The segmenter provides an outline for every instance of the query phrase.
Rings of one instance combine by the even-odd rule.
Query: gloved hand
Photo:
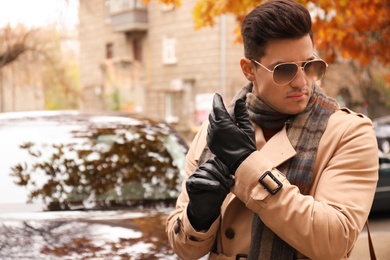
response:
[[[228,169],[218,158],[214,157],[213,159],[210,159],[197,168],[192,175],[190,175],[186,182],[186,187],[189,198],[189,203],[187,209],[188,217],[193,227],[197,230],[208,230],[212,224],[220,214],[221,206],[225,198],[234,184],[234,180],[232,179]]]
[[[256,150],[255,134],[254,131],[253,126],[249,119],[249,116],[246,109],[245,102],[243,99],[238,99],[235,103],[234,110],[236,123],[232,120],[223,103],[222,97],[218,93],[214,95],[213,102],[213,108],[209,116],[209,122],[207,140],[208,147],[222,162],[228,166],[231,174],[234,174],[238,167],[250,154]]]

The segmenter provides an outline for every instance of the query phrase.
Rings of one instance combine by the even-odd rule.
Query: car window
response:
[[[50,209],[62,209],[104,207],[109,207],[121,205],[134,205],[159,200],[173,199],[177,197],[180,190],[180,185],[183,174],[186,147],[177,135],[168,125],[121,117],[96,116],[85,118],[47,118],[39,120],[10,120],[0,123],[0,141],[3,145],[0,149],[0,156],[4,162],[0,167],[0,180],[1,190],[11,195],[1,198],[2,202],[11,202],[40,201]]]

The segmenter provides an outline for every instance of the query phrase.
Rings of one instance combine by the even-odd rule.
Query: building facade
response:
[[[236,36],[234,32],[236,28],[235,18],[227,15],[219,17],[214,26],[195,30],[193,20],[193,10],[196,0],[182,1],[182,7],[176,8],[153,1],[147,6],[143,5],[141,0],[80,0],[79,6],[80,56],[80,84],[82,89],[81,110],[123,110],[142,113],[164,119],[175,126],[182,134],[191,139],[197,128],[206,118],[211,108],[212,96],[217,92],[223,95],[226,104],[231,100],[235,92],[246,83],[238,62],[243,55],[243,47],[241,43],[235,43]],[[359,77],[348,63],[331,64],[321,85],[329,95],[336,98],[340,103],[358,112],[368,114],[373,118],[387,113],[376,108],[376,91],[372,91],[371,98],[367,98],[364,90],[360,89]],[[367,103],[373,103],[372,108],[368,107]],[[386,100],[382,100],[382,107]]]
[[[164,119],[173,124],[180,132],[190,136],[206,117],[211,107],[211,100],[214,93],[219,91],[228,102],[233,95],[246,81],[240,70],[239,61],[243,54],[242,44],[235,43],[234,29],[236,28],[234,17],[224,16],[219,18],[216,25],[198,30],[194,29],[192,11],[196,1],[192,0],[183,1],[179,9],[152,1],[148,6],[144,6],[141,0],[97,0],[92,3],[88,0],[80,0],[79,12],[80,24],[80,77],[83,94],[81,109],[86,110],[124,110],[142,113]]]

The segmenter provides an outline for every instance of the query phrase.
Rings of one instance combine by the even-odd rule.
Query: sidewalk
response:
[[[390,232],[386,231],[372,230],[371,225],[370,226],[371,236],[377,260],[390,260]],[[366,228],[364,228],[357,241],[351,255],[350,260],[369,260],[370,258],[368,239]]]

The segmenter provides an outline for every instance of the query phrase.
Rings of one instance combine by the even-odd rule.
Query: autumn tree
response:
[[[15,86],[22,82],[33,82],[34,80],[31,76],[28,80],[28,73],[25,66],[25,59],[28,53],[36,48],[32,40],[35,30],[29,29],[21,25],[11,27],[9,24],[0,29],[0,111],[4,111],[6,100],[9,100],[9,85]],[[16,88],[12,87],[12,96],[16,96]],[[36,93],[35,84],[32,88],[31,92]],[[6,91],[8,91],[8,96],[6,92]]]
[[[71,50],[64,48],[63,41],[68,40],[65,38],[73,37],[71,34],[69,37],[68,33],[59,31],[54,28],[46,28],[42,36],[41,40],[47,43],[46,46],[45,59],[43,64],[42,79],[42,83],[45,95],[45,109],[78,109],[78,101],[80,97],[79,74],[79,69],[76,54]]]
[[[62,35],[55,27],[39,28],[29,28],[23,25],[10,26],[9,24],[0,29],[0,102],[1,104],[0,111],[4,111],[4,105],[7,97],[3,90],[5,86],[12,87],[14,93],[16,88],[26,86],[30,86],[35,89],[43,88],[44,96],[45,108],[52,109],[72,109],[77,107],[78,91],[78,65],[66,56],[66,60],[63,55],[63,50],[61,45]],[[76,57],[72,58],[75,62]]]
[[[312,14],[313,20],[313,30],[315,33],[315,44],[318,49],[325,52],[326,58],[329,62],[333,62],[339,57],[356,59],[364,66],[375,60],[387,65],[390,61],[390,5],[389,1],[373,0],[349,1],[321,0],[317,1],[299,0],[298,2],[306,6]],[[195,25],[198,29],[205,26],[212,26],[216,23],[216,18],[223,14],[233,14],[236,18],[239,26],[248,12],[260,3],[265,1],[251,0],[240,1],[224,0],[215,1],[205,0],[198,0],[193,12]]]
[[[27,30],[23,27],[19,26],[16,28],[12,28],[9,24],[0,30],[0,39],[1,43],[0,48],[0,69],[5,66],[6,66],[14,61],[21,55],[25,52],[31,48],[27,45],[27,40],[32,31]]]

